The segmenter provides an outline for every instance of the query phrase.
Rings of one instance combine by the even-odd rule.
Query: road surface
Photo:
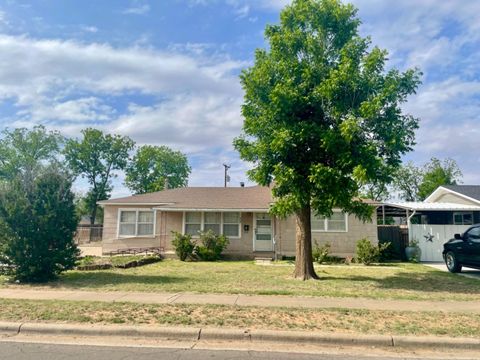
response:
[[[182,360],[215,360],[219,359],[226,360],[303,360],[369,360],[420,359],[425,360],[432,359],[439,360],[443,357],[436,357],[413,356],[409,354],[406,358],[401,354],[391,354],[383,356],[374,355],[368,357],[369,350],[365,349],[361,354],[309,354],[232,350],[211,350],[189,349],[136,347],[77,345],[51,344],[22,342],[6,342],[0,341],[0,360],[64,360],[68,359],[89,360]],[[452,355],[442,358],[445,359],[453,359]],[[464,357],[460,358],[469,359]]]

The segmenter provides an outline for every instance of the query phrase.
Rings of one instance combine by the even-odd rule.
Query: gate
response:
[[[387,251],[388,258],[392,260],[405,260],[405,247],[408,246],[408,230],[405,226],[385,225],[378,225],[378,238],[379,244],[387,243],[391,244]]]
[[[445,225],[411,224],[410,239],[413,240],[418,241],[418,245],[422,252],[420,261],[427,261],[438,262],[443,261],[443,257],[442,253],[443,249],[443,244],[453,237],[455,233],[464,233],[471,225]]]

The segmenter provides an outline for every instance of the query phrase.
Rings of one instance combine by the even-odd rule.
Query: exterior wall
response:
[[[430,202],[440,203],[444,203],[446,202],[453,203],[467,205],[478,205],[478,203],[469,200],[451,193],[444,193],[437,198],[433,201]]]
[[[156,218],[155,235],[148,237],[118,237],[118,219],[119,209],[141,209],[150,210],[152,208],[136,206],[115,206],[112,205],[104,207],[104,219],[102,247],[104,255],[109,253],[109,252],[127,248],[154,247],[162,247],[167,251],[172,251],[171,238],[172,238],[171,231],[175,231],[182,232],[183,213],[179,212],[163,212],[157,211]]]
[[[121,249],[140,247],[163,247],[167,253],[173,253],[174,249],[171,244],[172,236],[171,231],[183,232],[183,212],[165,212],[157,211],[156,217],[155,236],[145,237],[119,238],[117,234],[119,209],[152,209],[147,207],[135,206],[117,206],[109,205],[104,207],[104,221],[102,247],[104,254]],[[312,232],[312,239],[321,245],[327,242],[331,244],[331,250],[332,254],[340,257],[353,256],[355,252],[356,242],[361,239],[367,237],[374,243],[378,243],[376,220],[376,212],[372,222],[364,223],[352,215],[348,216],[347,232]],[[248,257],[252,258],[256,255],[253,251],[254,221],[254,214],[250,212],[241,213],[241,238],[232,238],[224,254],[236,257]],[[291,216],[284,220],[273,219],[275,247],[278,256],[295,256],[295,218]],[[248,225],[248,232],[243,228]]]
[[[347,226],[347,232],[312,232],[312,242],[321,245],[330,242],[332,255],[341,257],[354,256],[356,248],[357,241],[363,238],[367,238],[373,243],[377,245],[378,241],[376,212],[373,213],[372,222],[364,223],[353,215],[348,215]],[[284,220],[277,220],[276,246],[277,254],[281,256],[295,256],[295,236],[296,228],[294,216],[291,216]]]

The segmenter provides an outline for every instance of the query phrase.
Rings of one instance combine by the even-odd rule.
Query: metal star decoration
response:
[[[429,233],[428,232],[425,236],[424,234],[424,238],[425,238],[427,242],[432,242],[433,244],[434,235],[433,235]]]

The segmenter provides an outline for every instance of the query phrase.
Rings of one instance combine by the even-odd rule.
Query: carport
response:
[[[455,233],[463,233],[472,224],[480,222],[480,206],[454,203],[401,202],[389,202],[382,205],[378,210],[379,219],[384,219],[389,216],[403,218],[407,225],[409,242],[415,240],[422,251],[421,261],[432,262],[443,261],[442,252],[444,243],[453,237]]]

